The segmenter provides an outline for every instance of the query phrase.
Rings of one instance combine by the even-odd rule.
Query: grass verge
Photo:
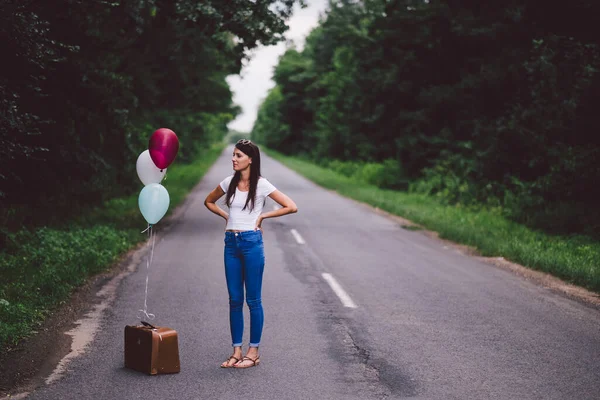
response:
[[[138,193],[127,197],[111,199],[104,204],[58,226],[23,229],[10,235],[9,244],[0,254],[0,350],[8,349],[33,332],[56,305],[66,302],[74,289],[93,275],[108,269],[119,256],[147,238],[139,232],[147,226],[137,206]],[[179,204],[202,177],[222,152],[224,145],[218,144],[203,152],[193,163],[184,165],[172,164],[162,185],[169,191],[170,203],[168,215]],[[143,186],[140,181],[140,191]]]
[[[321,186],[334,190],[343,195],[379,208],[412,221],[438,233],[443,238],[474,247],[484,256],[500,256],[530,268],[549,273],[566,281],[600,293],[600,243],[586,236],[581,235],[565,237],[545,234],[509,220],[499,214],[499,211],[467,209],[463,207],[442,205],[432,198],[424,195],[390,190],[384,190],[355,180],[303,160],[283,155],[267,149],[266,153]]]

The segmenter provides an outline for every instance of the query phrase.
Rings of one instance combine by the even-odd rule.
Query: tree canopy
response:
[[[516,219],[557,232],[600,232],[600,211],[593,190],[600,179],[600,142],[593,100],[600,88],[600,36],[593,21],[600,12],[600,4],[589,0],[557,4],[533,0],[513,0],[491,4],[468,0],[332,0],[319,26],[308,37],[303,51],[290,47],[280,60],[274,75],[276,86],[262,105],[252,136],[277,150],[289,154],[302,154],[318,161],[334,160],[397,163],[398,182],[411,181],[410,188],[441,196],[446,201],[465,204],[483,203],[502,206],[505,212]]]
[[[187,161],[194,151],[227,134],[226,124],[240,111],[232,102],[232,96],[224,77],[239,72],[248,51],[261,44],[269,45],[282,40],[288,19],[297,0],[231,1],[203,0],[124,0],[104,1],[66,0],[0,0],[0,52],[5,60],[0,65],[0,201],[7,211],[11,205],[34,207],[50,200],[69,205],[75,201],[94,202],[115,194],[135,191],[135,158],[146,148],[148,138],[155,129],[165,126],[177,132],[182,146],[178,161]]]

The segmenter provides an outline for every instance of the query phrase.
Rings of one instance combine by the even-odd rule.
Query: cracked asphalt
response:
[[[465,255],[420,232],[403,229],[397,222],[368,208],[315,185],[268,157],[263,157],[263,176],[296,201],[300,213],[263,222],[266,263],[263,291],[265,327],[261,349],[261,366],[244,370],[220,369],[219,364],[229,356],[228,300],[223,270],[223,221],[204,208],[203,199],[231,171],[229,147],[192,193],[172,227],[162,235],[160,224],[149,281],[148,311],[156,314],[155,324],[175,328],[179,334],[181,373],[150,377],[123,367],[123,327],[137,323],[137,310],[142,307],[146,272],[146,257],[142,257],[134,272],[121,281],[115,301],[102,316],[95,337],[84,353],[67,364],[65,375],[52,384],[41,386],[27,397],[33,399],[214,399],[218,398],[273,399],[598,399],[600,391],[600,311],[569,299],[508,272]],[[321,274],[330,272],[358,307],[345,308]],[[295,229],[306,242],[301,245],[290,229]],[[274,207],[270,199],[265,208]]]

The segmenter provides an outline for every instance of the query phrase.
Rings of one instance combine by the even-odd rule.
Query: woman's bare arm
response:
[[[270,197],[282,207],[278,209],[266,212],[262,214],[258,217],[256,229],[261,229],[261,224],[263,219],[269,218],[273,218],[293,213],[297,213],[298,209],[294,201],[286,195],[278,190],[276,190],[269,195]]]
[[[225,194],[220,185],[213,190],[209,193],[204,202],[204,204],[209,210],[215,214],[220,216],[226,220],[228,219],[228,214],[215,203]]]

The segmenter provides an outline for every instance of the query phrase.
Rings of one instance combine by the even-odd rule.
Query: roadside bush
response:
[[[128,249],[136,240],[135,230],[124,231],[105,226],[96,226],[92,228],[86,228],[70,226],[65,229],[40,228],[33,232],[23,230],[15,234],[9,235],[9,247],[0,259],[0,273],[2,280],[0,287],[0,348],[5,344],[12,344],[40,320],[47,313],[50,306],[67,297],[75,287],[84,282],[89,276],[105,269],[124,251]]]
[[[389,159],[381,163],[371,162],[346,161],[336,160],[326,160],[321,162],[322,166],[342,175],[355,179],[360,182],[371,184],[381,188],[396,189],[405,189],[408,185],[408,181],[399,162],[395,160]]]
[[[424,169],[422,177],[410,183],[409,188],[409,192],[429,195],[434,197],[444,204],[459,204],[473,206],[479,203],[497,203],[497,199],[493,194],[493,185],[491,184],[484,188],[473,183],[476,178],[476,173],[473,162],[458,155],[452,155],[436,162],[434,166]]]

